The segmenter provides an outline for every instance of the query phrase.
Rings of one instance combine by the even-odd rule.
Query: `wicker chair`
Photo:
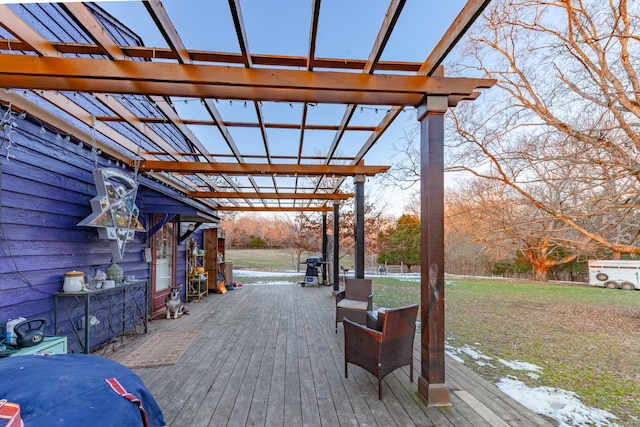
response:
[[[336,316],[335,329],[337,334],[338,323],[343,321],[345,317],[355,322],[362,324],[366,324],[366,312],[374,310],[372,300],[373,296],[372,292],[372,281],[368,279],[345,279],[345,289],[335,294],[336,302]]]
[[[410,365],[410,381],[413,382],[413,345],[415,334],[418,305],[413,305],[396,309],[387,309],[384,313],[380,312],[378,316],[385,316],[381,319],[382,331],[377,331],[355,323],[348,319],[344,319],[345,365],[345,378],[348,378],[348,362],[360,366],[378,378],[379,399],[382,399],[382,378],[401,366]]]

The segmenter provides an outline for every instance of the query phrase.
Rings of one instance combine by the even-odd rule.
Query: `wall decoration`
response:
[[[146,231],[138,220],[139,210],[135,203],[138,186],[137,181],[124,171],[114,168],[100,168],[93,171],[94,180],[96,184],[97,194],[91,201],[93,213],[76,225],[81,226],[97,227],[100,238],[110,240],[113,257],[113,261],[121,261],[124,254],[126,242],[133,239],[135,232],[142,232]]]

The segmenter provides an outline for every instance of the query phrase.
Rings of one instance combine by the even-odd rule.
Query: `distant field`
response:
[[[225,252],[226,261],[233,261],[234,268],[245,269],[256,269],[262,271],[305,271],[306,265],[299,265],[298,260],[293,250],[279,249],[227,249]],[[310,256],[320,256],[321,252],[315,253],[303,252],[299,261],[303,261]],[[352,262],[349,260],[347,265],[351,266]]]
[[[234,268],[249,269],[256,269],[264,271],[297,271],[299,267],[304,271],[304,265],[298,266],[296,256],[293,250],[275,249],[227,249],[225,252],[225,258],[227,262],[233,262]],[[301,262],[308,256],[320,254],[312,254],[302,253]]]

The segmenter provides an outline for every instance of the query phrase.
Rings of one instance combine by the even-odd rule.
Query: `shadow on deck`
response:
[[[335,308],[331,287],[303,287],[295,285],[246,286],[222,295],[213,295],[187,305],[190,314],[175,320],[157,320],[150,323],[150,334],[160,331],[197,331],[197,335],[175,365],[134,369],[157,399],[169,426],[346,426],[553,426],[549,422],[525,408],[465,366],[447,357],[446,382],[450,389],[451,407],[428,408],[417,395],[417,382],[410,383],[408,367],[400,368],[383,380],[383,401],[377,399],[377,382],[371,374],[356,366],[349,366],[349,379],[344,378],[343,334],[341,325],[337,334],[334,330]],[[120,361],[149,337],[145,337],[108,357]],[[420,373],[419,349],[417,336],[414,366],[418,377]]]

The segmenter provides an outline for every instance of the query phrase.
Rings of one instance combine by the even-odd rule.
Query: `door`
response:
[[[169,291],[169,287],[175,283],[175,269],[176,261],[175,257],[176,251],[175,222],[169,221],[162,226],[154,235],[152,251],[153,255],[152,263],[153,267],[152,290],[152,314],[164,308],[165,298]],[[162,217],[154,218],[156,223],[162,220]]]

